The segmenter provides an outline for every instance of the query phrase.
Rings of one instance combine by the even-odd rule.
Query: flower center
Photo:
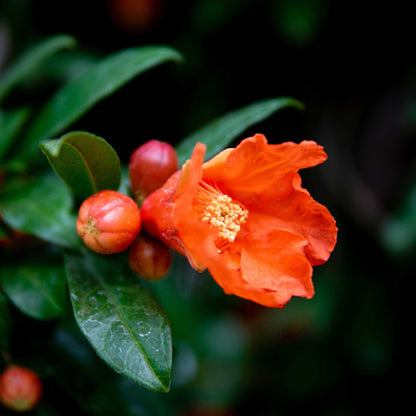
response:
[[[200,215],[203,222],[219,230],[219,239],[216,244],[219,250],[223,249],[228,244],[234,242],[235,239],[242,226],[246,222],[248,215],[248,211],[237,202],[233,201],[232,198],[202,181],[199,188],[198,202],[201,204],[202,211]]]
[[[248,211],[244,209],[238,204],[233,202],[231,198],[227,195],[222,194],[212,200],[210,204],[206,207],[204,212],[205,216],[201,219],[204,222],[219,229],[219,237],[232,242],[234,241],[237,234],[241,230],[241,225],[245,223],[248,215]]]
[[[87,220],[84,226],[84,230],[88,233],[92,234],[93,235],[98,235],[99,233],[96,227],[95,222],[95,220],[91,215]]]

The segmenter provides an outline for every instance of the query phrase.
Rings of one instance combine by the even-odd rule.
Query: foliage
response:
[[[2,349],[9,346],[9,308],[7,299],[24,315],[37,320],[52,320],[58,328],[61,319],[67,319],[70,303],[79,328],[96,352],[112,369],[154,391],[169,391],[172,362],[172,337],[169,317],[155,298],[157,291],[131,272],[124,254],[108,257],[94,255],[83,246],[75,230],[76,213],[81,201],[93,193],[107,189],[128,191],[126,184],[121,182],[123,167],[115,149],[104,139],[86,131],[66,131],[70,126],[100,100],[113,93],[135,77],[165,62],[181,60],[180,54],[171,48],[154,46],[128,49],[117,53],[96,62],[82,75],[63,84],[39,111],[26,105],[13,110],[2,109],[0,118],[2,171],[6,179],[1,189],[0,204],[5,239],[14,232],[22,233],[27,240],[24,245],[5,250],[2,256],[0,283],[4,292],[1,296],[2,320]],[[274,98],[255,103],[221,117],[180,141],[176,147],[182,162],[189,157],[196,142],[203,139],[212,154],[224,148],[248,128],[286,107],[303,108],[299,102],[290,98]],[[64,47],[73,46],[75,40],[67,36],[60,36],[44,41],[27,52],[8,70],[1,97],[6,98],[23,79],[28,78],[42,60]],[[39,161],[43,158],[37,148],[38,144],[56,174]],[[179,267],[173,266],[174,273],[184,273]]]

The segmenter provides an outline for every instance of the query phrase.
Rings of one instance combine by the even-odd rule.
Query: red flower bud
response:
[[[110,16],[117,27],[126,32],[131,33],[139,33],[149,29],[155,25],[161,16],[163,9],[163,0],[110,0],[109,7]]]
[[[150,140],[135,150],[131,156],[129,166],[129,173],[131,189],[140,207],[145,197],[161,187],[172,174],[178,170],[178,161],[176,153],[173,147],[168,143],[155,140]]]
[[[136,203],[129,197],[119,192],[108,190],[104,190],[89,197],[83,202],[79,210],[79,216],[76,224],[77,232],[87,246],[92,250],[101,254],[112,254],[121,252],[128,248],[134,240],[141,228],[141,217],[139,209]]]
[[[152,281],[156,281],[161,279],[168,273],[171,263],[171,254],[169,248],[159,240],[148,235],[140,234],[136,239],[130,248],[129,253],[129,265],[134,271],[147,280]]]
[[[39,401],[42,395],[42,385],[40,380],[34,372],[26,368],[15,365],[10,365],[0,376],[0,400],[3,405],[14,411],[27,411],[33,409]]]

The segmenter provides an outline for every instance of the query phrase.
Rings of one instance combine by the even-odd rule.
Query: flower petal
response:
[[[202,177],[202,167],[206,150],[206,146],[203,144],[198,142],[195,147],[192,154],[191,159],[187,160],[182,167],[181,174],[177,187],[173,200],[174,202],[186,192],[186,197],[183,197],[191,200]]]
[[[206,150],[206,146],[198,142],[192,154],[191,159],[184,164],[178,186],[172,201],[173,205],[172,214],[172,222],[174,227],[177,231],[176,237],[183,245],[185,253],[193,268],[199,271],[202,271],[207,268],[207,260],[211,257],[217,255],[215,244],[216,235],[210,227],[203,223],[195,211],[194,212],[193,200],[202,177],[202,166]]]
[[[241,262],[242,278],[254,286],[259,288],[276,291],[291,291],[291,295],[311,297],[313,294],[313,287],[311,278],[312,272],[312,268],[305,254],[305,248],[308,242],[304,237],[289,230],[281,229],[270,229],[260,233],[254,233],[246,234],[244,246],[241,255]]]
[[[215,172],[211,169],[209,173],[212,180],[227,184],[227,188],[233,189],[234,193],[239,191],[243,193],[242,197],[251,192],[258,193],[272,185],[275,186],[285,178],[285,182],[291,183],[295,174],[301,169],[311,167],[321,163],[327,159],[327,156],[323,150],[323,148],[312,141],[304,141],[299,144],[288,142],[276,145],[269,145],[265,137],[259,133],[254,136],[243,140],[233,151],[228,154],[223,172]],[[285,191],[285,187],[279,186],[275,188],[275,193],[284,195]]]
[[[273,193],[272,189],[265,191],[254,200],[255,208],[250,204],[246,204],[248,208],[262,214],[258,220],[261,224],[260,227],[274,227],[287,229],[304,237],[308,242],[305,249],[308,257],[312,265],[318,265],[327,261],[337,241],[337,227],[334,219],[326,207],[320,204],[313,199],[305,189],[301,188],[300,181],[296,180],[292,192],[283,199]]]

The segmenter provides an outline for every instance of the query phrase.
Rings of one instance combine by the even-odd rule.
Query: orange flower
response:
[[[292,296],[312,297],[314,293],[312,278],[312,266],[324,263],[328,258],[336,243],[337,230],[334,219],[325,207],[315,201],[302,186],[298,170],[322,163],[327,157],[322,147],[311,141],[304,141],[299,144],[289,142],[277,145],[269,145],[263,135],[257,134],[244,140],[234,149],[226,149],[207,162],[203,163],[206,147],[202,143],[197,144],[190,160],[186,162],[181,170],[172,175],[162,188],[156,191],[145,200],[141,211],[144,228],[187,257],[192,265],[198,272],[207,269],[227,294],[233,294],[270,307],[283,307]]]

